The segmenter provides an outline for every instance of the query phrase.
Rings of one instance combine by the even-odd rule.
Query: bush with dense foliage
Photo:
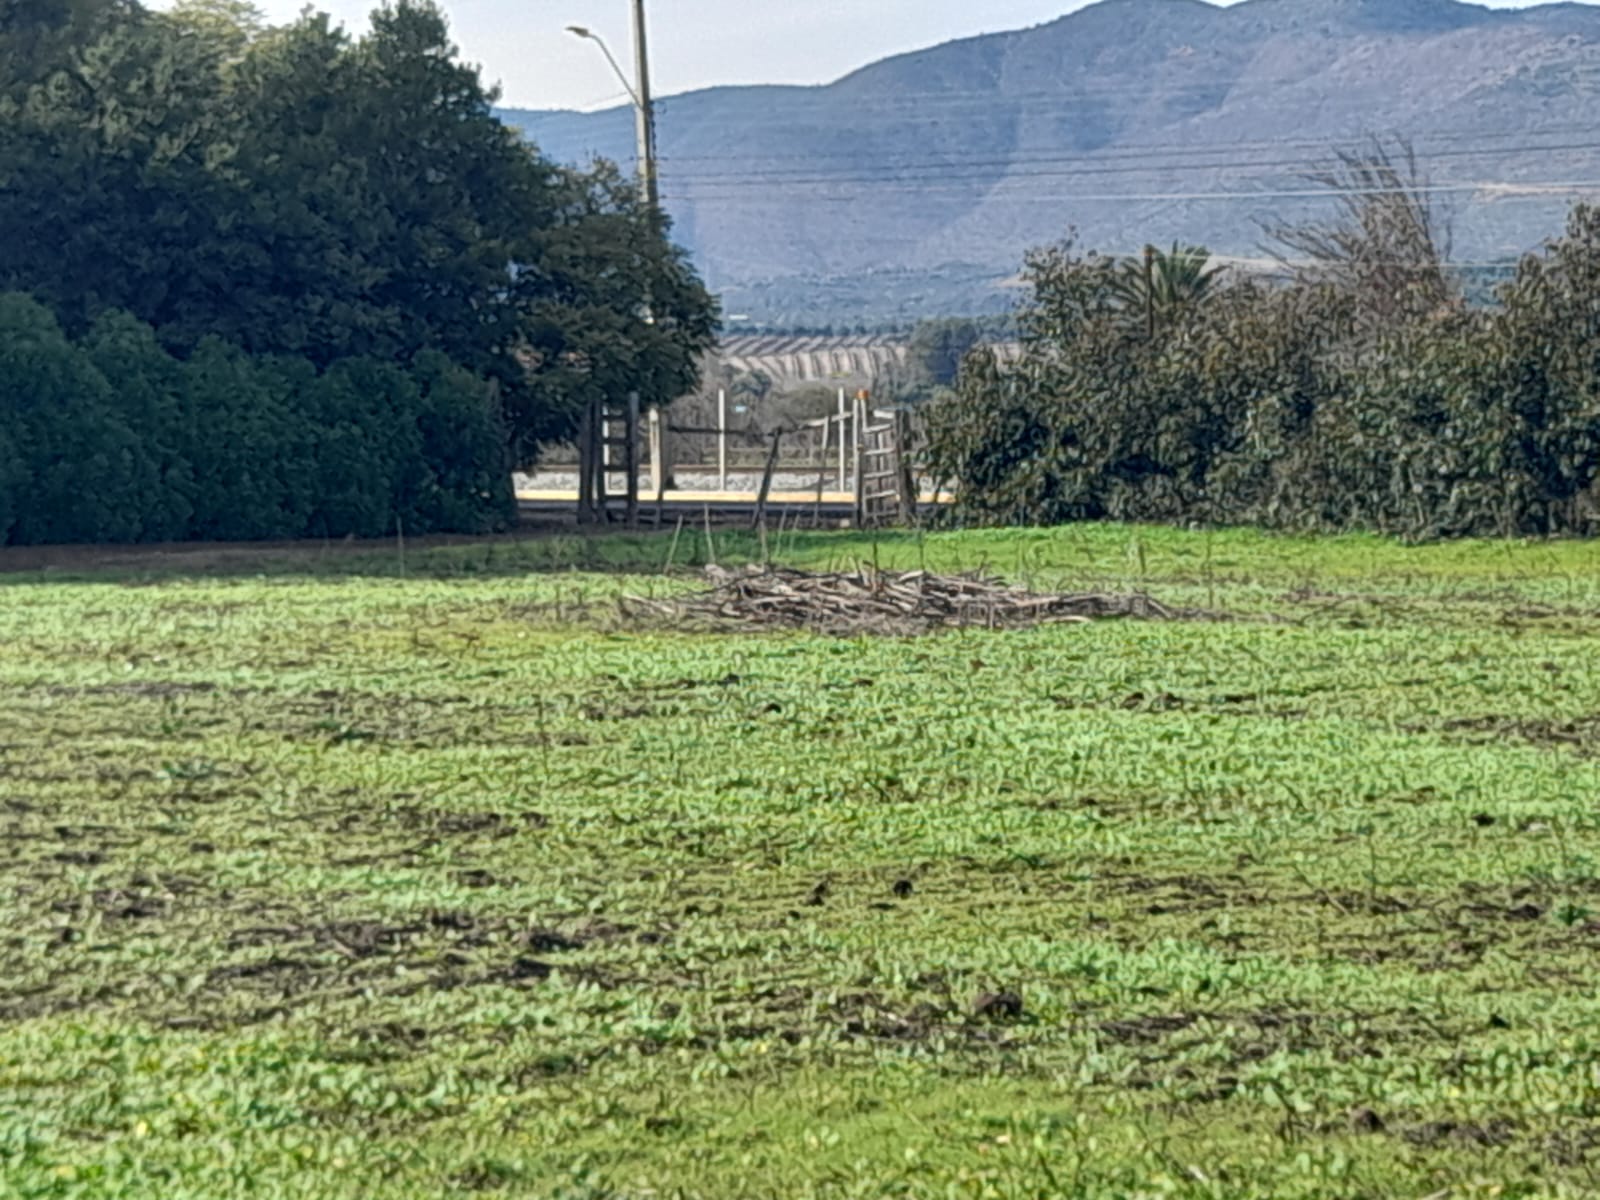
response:
[[[215,338],[204,341],[185,359],[167,353],[150,329],[125,314],[106,313],[79,342],[69,339],[48,309],[26,296],[0,294],[0,544],[362,536],[500,528],[515,516],[507,442],[493,385],[430,350],[406,369],[370,357],[339,359],[320,373],[309,360],[290,356],[252,356]]]
[[[1427,251],[1383,277],[1307,271],[1288,284],[1222,281],[1187,303],[1165,305],[1152,335],[1134,315],[1125,267],[1064,245],[1031,254],[1027,267],[1034,294],[1021,316],[1025,350],[1021,363],[1003,369],[983,350],[966,361],[955,393],[930,412],[930,466],[943,481],[958,483],[955,519],[975,523],[1047,523],[1089,518],[1262,524],[1276,527],[1380,530],[1411,537],[1590,533],[1600,492],[1600,210],[1578,206],[1563,237],[1524,260],[1495,308],[1473,308],[1442,289]]]
[[[665,403],[692,387],[717,327],[716,307],[680,249],[612,166],[574,172],[547,161],[493,113],[495,95],[455,53],[443,15],[427,0],[395,0],[375,10],[369,32],[354,38],[316,13],[272,29],[242,0],[182,0],[165,12],[125,0],[0,0],[0,292],[26,293],[44,305],[82,354],[20,349],[44,390],[22,404],[61,416],[0,437],[0,475],[14,539],[175,536],[274,536],[294,531],[383,532],[403,512],[426,527],[475,527],[507,461],[529,464],[541,442],[569,437],[589,400],[638,390],[644,403]],[[132,530],[88,513],[69,495],[88,487],[147,496]]]

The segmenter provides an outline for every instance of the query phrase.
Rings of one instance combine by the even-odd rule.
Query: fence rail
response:
[[[840,388],[835,413],[773,429],[730,425],[726,391],[719,392],[714,425],[672,422],[670,412],[655,408],[639,414],[636,405],[595,405],[585,416],[582,437],[574,453],[546,455],[541,473],[518,488],[525,505],[549,507],[570,498],[577,505],[579,522],[621,520],[637,525],[641,503],[659,515],[664,505],[689,502],[728,507],[752,506],[758,523],[769,506],[808,503],[818,515],[848,507],[848,520],[858,526],[913,523],[920,505],[940,502],[913,470],[921,431],[911,412],[873,408],[864,392],[852,397]],[[568,487],[575,472],[577,489]]]

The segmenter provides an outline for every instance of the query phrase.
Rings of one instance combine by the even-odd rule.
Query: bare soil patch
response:
[[[394,538],[360,539],[349,537],[341,539],[272,540],[248,542],[179,542],[124,544],[72,544],[0,547],[0,575],[45,571],[156,570],[172,567],[189,573],[258,569],[263,561],[300,560],[308,562],[395,550],[399,544]],[[571,535],[570,525],[524,519],[516,529],[504,533],[484,535],[442,534],[405,538],[404,546],[410,552],[447,547],[505,545]]]
[[[1600,755],[1600,714],[1589,714],[1571,719],[1518,717],[1494,714],[1451,719],[1436,727],[1438,731],[1473,744],[1496,744],[1509,737],[1541,749],[1568,749],[1587,759]],[[1412,732],[1427,732],[1426,727],[1411,727]]]

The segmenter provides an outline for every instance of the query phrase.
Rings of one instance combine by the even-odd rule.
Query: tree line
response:
[[[717,328],[717,309],[686,257],[613,166],[578,172],[549,162],[494,116],[495,93],[457,55],[442,14],[426,0],[399,0],[376,10],[369,31],[352,37],[318,13],[272,28],[238,0],[186,0],[164,13],[124,0],[0,0],[0,358],[0,541],[277,536],[491,528],[511,517],[510,467],[530,463],[540,442],[569,437],[589,400],[631,390],[662,404],[690,387]]]
[[[1022,359],[1004,367],[982,349],[966,358],[955,390],[929,407],[930,466],[956,489],[955,520],[973,523],[1053,523],[1085,519],[1261,525],[1295,529],[1382,531],[1413,538],[1592,533],[1600,506],[1600,208],[1575,206],[1564,234],[1521,260],[1487,305],[1469,303],[1444,251],[1445,238],[1424,179],[1404,146],[1376,145],[1339,155],[1318,178],[1339,206],[1335,215],[1316,224],[1270,230],[1281,262],[1276,279],[1219,269],[1203,249],[1179,246],[1134,263],[1081,252],[1070,241],[1030,253],[1025,270],[1032,295],[1021,312]]]

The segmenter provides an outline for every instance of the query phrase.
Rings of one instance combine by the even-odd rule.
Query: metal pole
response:
[[[865,500],[865,482],[864,478],[865,460],[866,400],[858,395],[854,403],[854,424],[855,428],[854,449],[854,503],[855,525],[858,529],[866,526],[867,514]]]
[[[650,465],[652,484],[659,496],[664,479],[662,457],[660,411],[658,406],[652,405],[647,411],[647,454]]]
[[[818,471],[818,489],[819,493],[824,489],[828,472],[828,465],[831,435],[833,423],[831,417],[824,417],[821,424],[822,438],[819,452]]]
[[[636,65],[636,123],[641,195],[651,221],[657,223],[659,211],[654,113],[650,80],[646,21],[644,0],[634,0],[634,42]]]

